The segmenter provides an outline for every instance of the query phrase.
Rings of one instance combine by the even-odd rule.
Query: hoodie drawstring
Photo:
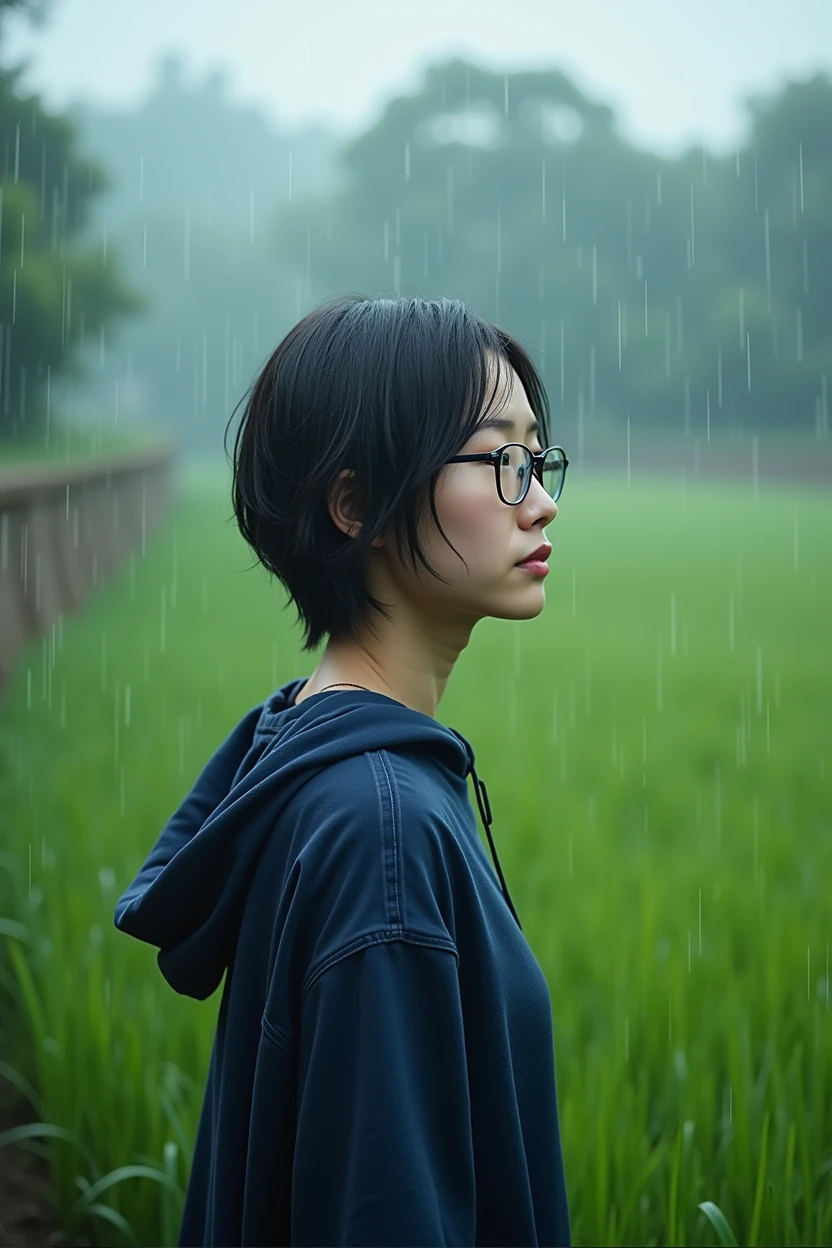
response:
[[[492,819],[491,811],[486,788],[484,782],[480,780],[472,763],[472,775],[482,821],[486,831],[492,856],[505,899],[518,926],[522,932],[522,926],[515,910],[505,882],[490,830]]]

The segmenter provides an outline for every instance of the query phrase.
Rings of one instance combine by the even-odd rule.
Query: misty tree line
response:
[[[787,84],[748,104],[748,132],[736,151],[721,157],[699,147],[671,158],[640,150],[619,136],[613,110],[587,97],[559,70],[499,75],[455,59],[428,69],[420,90],[391,100],[376,124],[345,145],[321,134],[278,136],[256,112],[227,103],[216,75],[202,91],[185,89],[168,62],[157,94],[131,116],[56,116],[22,91],[15,67],[0,67],[0,438],[39,437],[60,382],[113,414],[118,381],[123,415],[173,431],[186,446],[218,450],[226,420],[276,343],[308,308],[334,292],[461,298],[523,339],[540,365],[560,431],[620,424],[689,432],[784,430],[828,435],[828,381],[832,368],[832,81],[823,75]]]

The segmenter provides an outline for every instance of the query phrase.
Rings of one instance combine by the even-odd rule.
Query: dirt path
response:
[[[629,462],[631,475],[664,476],[677,482],[683,479],[692,487],[698,482],[729,480],[752,489],[755,478],[762,485],[770,484],[814,489],[832,488],[832,440],[814,444],[805,442],[794,446],[770,446],[761,440],[756,449],[748,443],[719,446],[695,439],[677,446],[631,443]],[[626,443],[595,443],[588,441],[581,456],[578,446],[574,448],[575,474],[616,473],[626,480],[628,459]]]
[[[52,1205],[48,1165],[46,1160],[14,1145],[0,1149],[0,1244],[5,1248],[47,1248],[62,1243],[58,1217]],[[0,1133],[33,1120],[32,1108],[4,1078],[0,1077]]]

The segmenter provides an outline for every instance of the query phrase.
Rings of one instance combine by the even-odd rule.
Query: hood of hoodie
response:
[[[210,759],[186,797],[165,825],[141,870],[116,903],[115,928],[159,948],[158,962],[162,974],[177,992],[203,1000],[216,990],[233,954],[249,886],[264,846],[290,798],[318,772],[344,757],[385,748],[427,752],[463,779],[472,773],[478,804],[503,894],[519,926],[490,834],[491,812],[484,784],[477,778],[473,748],[459,732],[382,694],[355,689],[323,692],[295,705],[294,700],[309,677],[289,681],[246,714]]]

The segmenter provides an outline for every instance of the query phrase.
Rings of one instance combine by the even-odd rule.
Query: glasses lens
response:
[[[532,469],[532,461],[526,448],[518,444],[510,444],[502,453],[500,472],[500,486],[503,497],[509,504],[518,502],[525,496],[530,484],[529,479]],[[548,453],[543,463],[542,479],[544,487],[553,499],[557,500],[562,488],[564,472],[564,461],[560,451],[554,450]]]
[[[547,455],[544,461],[542,474],[544,487],[554,500],[558,499],[562,490],[565,472],[565,462],[562,453],[558,450],[552,450]]]

